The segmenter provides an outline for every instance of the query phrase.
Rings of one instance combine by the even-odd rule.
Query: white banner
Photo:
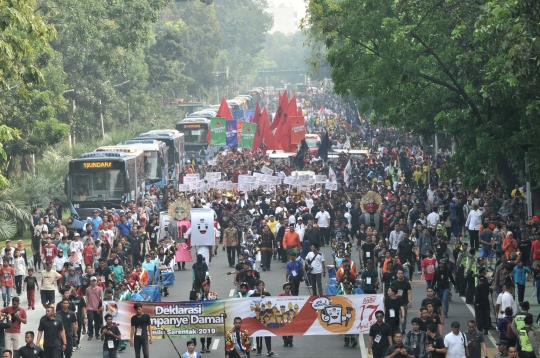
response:
[[[338,185],[337,182],[329,182],[325,183],[325,189],[328,190],[336,190],[338,189]]]
[[[189,189],[189,184],[179,184],[179,191],[183,192],[187,192]]]
[[[263,166],[260,171],[265,174],[268,175],[272,175],[274,171],[271,169],[265,166]]]
[[[214,229],[214,212],[212,209],[200,208],[191,209],[191,242],[192,246],[214,246],[215,242]]]
[[[205,178],[210,181],[212,180],[215,181],[221,180],[221,172],[207,172]]]
[[[327,180],[327,176],[325,175],[315,175],[314,178],[317,184],[318,183],[325,183]]]

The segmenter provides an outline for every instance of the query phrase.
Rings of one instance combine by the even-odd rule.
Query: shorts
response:
[[[482,249],[480,255],[480,257],[487,258],[492,258],[494,256],[494,252],[490,249],[486,250]]]
[[[44,305],[48,303],[55,303],[55,290],[41,290],[40,293],[41,299],[41,303]]]

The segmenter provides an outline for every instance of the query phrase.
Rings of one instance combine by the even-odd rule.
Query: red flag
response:
[[[264,145],[263,153],[267,150],[281,150],[281,146],[274,136],[270,129],[269,116],[266,107],[262,110],[260,122],[261,120],[261,126],[263,129],[262,134],[264,141],[265,147]]]
[[[226,97],[224,97],[221,102],[220,107],[218,110],[216,117],[221,117],[226,119],[227,120],[232,120],[233,118],[232,114],[225,98]]]
[[[297,115],[299,116],[303,116],[303,112],[301,107],[298,107],[298,111]]]
[[[297,112],[296,102],[296,98],[294,95],[287,107],[287,111],[283,115],[282,123],[276,131],[276,137],[280,139],[281,146],[284,151],[289,152],[296,152],[296,144],[292,144],[291,135],[291,126],[290,117],[296,116]]]
[[[288,98],[286,90],[281,97],[280,95],[278,108],[276,114],[270,126],[270,130],[272,131],[280,126],[282,121],[283,121],[283,114],[287,112],[288,102]]]
[[[259,148],[262,142],[263,136],[263,134],[266,129],[266,127],[263,128],[263,121],[261,120],[261,116],[262,114],[260,108],[259,102],[257,100],[252,122],[257,125],[256,133],[255,134],[252,149],[255,150]]]

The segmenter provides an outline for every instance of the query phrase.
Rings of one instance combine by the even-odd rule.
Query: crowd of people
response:
[[[156,268],[169,267],[182,271],[190,260],[176,252],[179,243],[193,253],[189,240],[175,229],[159,230],[159,215],[180,199],[189,200],[193,208],[210,207],[215,211],[216,242],[215,246],[195,249],[190,300],[214,300],[218,295],[211,291],[210,261],[221,251],[227,254],[229,271],[237,288],[236,297],[270,297],[263,280],[264,272],[272,269],[274,261],[286,264],[282,295],[297,295],[304,280],[315,296],[326,294],[324,280],[331,269],[337,281],[337,294],[385,293],[385,309],[374,314],[377,321],[370,329],[369,351],[376,357],[458,357],[462,349],[471,358],[487,355],[484,338],[496,318],[501,357],[512,356],[516,348],[525,357],[532,357],[537,345],[528,302],[523,298],[527,279],[534,279],[537,289],[537,299],[540,304],[540,233],[537,216],[527,217],[523,190],[518,185],[510,191],[494,178],[474,190],[462,188],[459,177],[441,181],[439,170],[452,160],[451,150],[444,148],[431,155],[422,144],[421,139],[389,127],[377,127],[362,119],[344,115],[348,111],[335,95],[321,93],[298,96],[298,102],[307,112],[307,128],[323,137],[327,131],[336,148],[350,142],[351,148],[367,148],[368,156],[353,156],[344,152],[328,163],[315,156],[306,158],[303,170],[326,176],[338,183],[337,190],[325,190],[324,185],[315,185],[305,192],[285,184],[245,191],[212,189],[198,192],[180,192],[172,184],[162,188],[151,186],[140,200],[119,204],[121,208],[100,208],[88,219],[83,230],[76,230],[72,217],[63,220],[63,209],[59,200],[53,201],[47,209],[32,211],[31,256],[20,239],[13,247],[8,239],[2,251],[2,295],[4,306],[0,320],[0,348],[27,358],[43,346],[46,357],[59,358],[63,354],[68,358],[80,347],[81,334],[86,334],[88,340],[101,339],[107,356],[113,358],[128,345],[109,316],[103,317],[102,300],[130,301],[133,294],[156,279]],[[217,155],[215,165],[187,164],[178,179],[181,183],[184,174],[220,172],[222,179],[237,183],[239,175],[252,175],[268,165],[282,179],[299,168],[292,162],[269,163],[263,148],[255,151],[230,149]],[[152,334],[149,318],[136,303],[129,336],[137,357],[148,357]],[[442,338],[442,327],[448,317],[453,290],[475,308],[475,320],[470,320],[462,335],[458,321],[451,323],[452,332]],[[27,309],[34,310],[36,290],[47,314],[41,319],[36,341],[33,331],[24,334],[25,346],[20,345],[21,324],[26,324],[26,312],[19,299],[26,290]],[[411,282],[417,278],[426,282],[426,296],[419,310],[409,312],[412,300]],[[271,337],[258,337],[253,345],[243,336],[242,350],[261,356],[264,342],[269,357],[273,355]],[[195,352],[197,339],[189,340],[187,358],[210,352],[212,338],[201,338],[200,354]],[[241,322],[235,319],[235,327],[227,335],[242,337]],[[344,345],[357,347],[357,336],[345,336]],[[333,256],[325,258],[320,247],[332,246]],[[283,338],[283,347],[293,347],[293,336]],[[225,356],[235,357],[239,353],[229,345]],[[55,303],[55,291],[62,293],[62,302]],[[412,324],[412,331],[405,332],[407,322]],[[498,295],[494,301],[490,289]]]

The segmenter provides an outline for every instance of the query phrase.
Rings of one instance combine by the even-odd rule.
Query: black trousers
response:
[[[100,337],[100,331],[102,324],[102,318],[100,314],[96,311],[87,310],[88,328],[88,336],[93,337],[91,336]]]
[[[469,230],[470,240],[469,248],[471,248],[478,249],[479,245],[479,231],[475,230]]]
[[[382,358],[386,356],[387,349],[390,347],[388,346],[381,348],[376,348],[374,345],[372,348],[373,358]],[[385,339],[385,337],[382,338]]]
[[[265,336],[264,339],[266,347],[268,352],[272,351],[271,346],[271,337],[269,336]],[[261,352],[262,350],[262,345],[263,337],[256,337],[256,347],[258,352]]]
[[[322,281],[322,274],[320,273],[318,274],[310,274],[310,282],[313,289],[313,295],[318,295],[320,296],[324,294],[323,290]]]
[[[43,349],[44,354],[44,358],[61,358],[62,356],[62,348],[60,347],[52,346],[54,347],[44,346]]]
[[[265,269],[270,269],[272,258],[272,251],[262,251],[261,249],[261,254],[262,268]]]
[[[485,302],[478,305],[479,306],[475,305],[475,318],[477,323],[477,327],[480,332],[489,330],[491,325],[490,316],[490,306],[489,302]]]
[[[293,296],[297,296],[299,295],[299,291],[300,281],[301,283],[299,276],[289,276],[289,282],[291,285],[291,293]]]
[[[143,337],[137,336],[135,337],[134,338],[134,344],[135,356],[136,358],[140,358],[141,348],[142,348],[144,358],[149,358],[149,342],[148,337]]]
[[[73,335],[70,335],[66,334],[66,348],[64,352],[64,358],[70,358],[72,357],[74,341],[73,340]]]
[[[227,248],[228,262],[230,266],[235,264],[236,255],[237,249],[236,251],[236,246],[230,247],[228,246]]]

